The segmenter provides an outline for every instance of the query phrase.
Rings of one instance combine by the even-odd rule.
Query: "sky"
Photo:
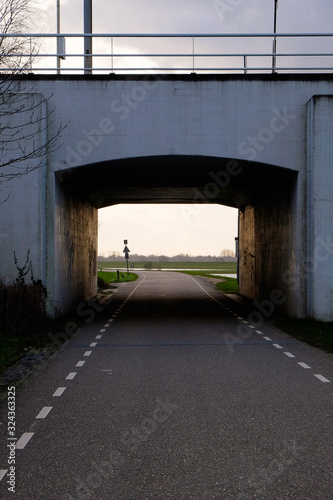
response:
[[[234,249],[234,239],[237,235],[237,210],[216,205],[120,205],[99,210],[99,255],[106,255],[115,251],[122,251],[124,239],[128,239],[130,250],[136,253],[174,255],[179,253],[219,255],[223,249]],[[267,33],[273,32],[274,0],[93,0],[93,32],[98,33]],[[278,5],[277,32],[332,32],[333,7],[333,0],[279,0]],[[61,32],[66,33],[79,33],[83,31],[83,0],[61,0]],[[47,33],[56,32],[56,0],[38,0],[43,14],[39,16],[39,28]],[[297,50],[298,41],[282,40],[277,50]],[[224,42],[224,50],[241,51],[243,41]],[[260,51],[271,51],[271,40],[261,41]],[[322,40],[312,40],[309,50],[318,50]],[[247,45],[244,51],[253,49],[257,41],[246,41]]]

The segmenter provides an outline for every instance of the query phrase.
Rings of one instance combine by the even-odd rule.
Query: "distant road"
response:
[[[247,311],[201,278],[182,274],[141,272],[137,281],[120,285],[107,307],[92,306],[80,310],[88,322],[44,368],[17,389],[16,408],[15,495],[8,491],[8,466],[7,401],[1,402],[0,499],[55,500],[85,499],[98,500],[200,500],[204,499],[233,500],[258,499],[273,500],[327,500],[332,498],[333,474],[332,392],[333,376],[333,358],[296,341],[265,324],[252,325]]]

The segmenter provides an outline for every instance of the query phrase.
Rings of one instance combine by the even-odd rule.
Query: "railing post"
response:
[[[193,71],[192,69],[192,74],[195,74],[195,38],[193,35],[192,39],[193,43],[192,41],[192,50],[193,58],[192,65]]]
[[[114,73],[114,64],[113,49],[113,36],[111,36],[111,73]]]
[[[30,72],[32,72],[32,38],[30,35]]]
[[[244,74],[247,74],[247,57],[248,56],[244,55]]]

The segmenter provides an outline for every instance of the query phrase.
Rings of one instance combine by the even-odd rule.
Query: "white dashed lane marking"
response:
[[[272,345],[278,349],[283,349],[281,348],[283,347],[278,344],[274,344]]]
[[[311,367],[305,363],[303,362],[298,362],[299,365],[305,369],[311,369]]]
[[[84,356],[90,356],[92,352],[93,351],[86,351],[84,354]]]
[[[0,470],[0,481],[3,479],[8,471],[9,470]]]
[[[295,358],[295,357],[292,353],[288,352],[284,352],[284,354],[290,358]]]
[[[70,380],[74,379],[74,378],[77,374],[77,372],[70,372],[66,378],[66,380]]]
[[[46,418],[48,414],[49,414],[52,409],[52,407],[44,407],[39,413],[36,417],[36,419],[42,419]]]
[[[85,361],[79,361],[76,365],[76,367],[82,367],[84,365]]]
[[[97,343],[98,342],[92,342],[90,345],[90,347],[96,347]]]
[[[270,337],[266,337],[266,336],[263,338],[267,341],[271,341],[272,339]]]
[[[24,433],[21,437],[17,442],[16,445],[16,449],[24,449],[27,444],[30,440],[34,434],[35,433]]]
[[[66,389],[66,387],[59,387],[55,392],[53,395],[55,397],[60,397]]]
[[[330,383],[330,380],[329,380],[323,376],[319,374],[315,374],[314,376],[318,378],[321,381],[325,383]]]
[[[98,340],[102,338],[102,335],[96,335],[95,339]]]

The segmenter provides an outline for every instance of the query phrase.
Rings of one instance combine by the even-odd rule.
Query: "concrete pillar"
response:
[[[333,321],[333,174],[333,95],[319,95],[312,98],[308,103],[307,186],[307,257],[303,272],[306,274],[308,286],[308,313],[311,318],[326,321]]]

